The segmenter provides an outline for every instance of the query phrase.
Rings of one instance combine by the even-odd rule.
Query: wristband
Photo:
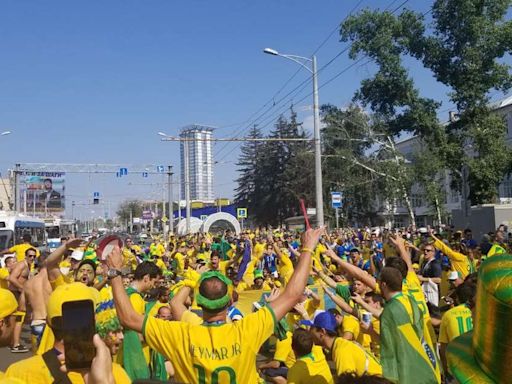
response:
[[[312,252],[314,251],[309,248],[304,247],[301,249],[301,253],[307,252],[312,253],[314,253]]]

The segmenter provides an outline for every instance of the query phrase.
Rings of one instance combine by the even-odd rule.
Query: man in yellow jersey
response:
[[[434,241],[433,246],[440,251],[449,258],[453,270],[459,273],[463,279],[469,274],[475,271],[472,263],[468,256],[454,250],[447,245],[441,240],[431,233],[430,237],[431,236]]]
[[[9,256],[4,259],[4,267],[0,268],[0,288],[7,289],[8,289],[9,285],[8,279],[11,271],[14,266],[16,262],[16,260],[14,256]]]
[[[210,260],[210,264],[209,262],[208,266],[211,271],[217,271],[225,275],[226,275],[226,271],[228,267],[232,265],[235,261],[236,259],[234,256],[231,260],[221,261],[220,258],[219,254],[216,250],[211,253]]]
[[[383,376],[392,381],[400,383],[417,383],[421,384],[440,383],[441,381],[439,364],[436,357],[433,344],[426,338],[427,332],[425,328],[421,312],[415,300],[411,296],[402,294],[402,283],[403,277],[398,269],[386,266],[382,270],[379,278],[382,295],[387,302],[380,318],[381,322],[381,360],[383,372]]]
[[[336,330],[337,326],[336,320],[333,314],[327,310],[316,315],[313,321],[301,321],[302,324],[310,326],[310,330],[315,344],[332,351],[332,359],[335,365],[337,376],[349,372],[354,372],[359,376],[366,374],[373,375],[378,375],[382,374],[382,368],[374,356],[364,350],[362,346],[352,341],[339,337]]]
[[[176,371],[175,377],[178,382],[197,383],[256,383],[260,381],[256,369],[256,356],[261,346],[274,331],[274,325],[297,303],[305,288],[309,275],[312,250],[316,245],[323,228],[307,230],[303,237],[303,248],[299,262],[289,283],[281,295],[266,306],[254,313],[245,316],[242,320],[226,324],[227,309],[231,300],[231,282],[223,275],[215,271],[206,272],[201,277],[196,297],[196,301],[203,311],[203,325],[193,325],[178,321],[170,322],[137,314],[123,288],[121,277],[111,279],[117,312],[122,324],[127,328],[143,333],[146,341],[150,347],[161,353],[175,365]],[[122,257],[119,249],[115,248],[107,260],[113,271],[122,267]],[[190,287],[183,287],[176,295],[189,295]]]
[[[11,365],[6,372],[6,377],[18,379],[28,383],[51,384],[55,382],[60,382],[61,378],[55,375],[53,370],[56,366],[58,371],[65,358],[65,348],[63,340],[62,307],[63,303],[80,300],[90,300],[96,305],[100,300],[98,291],[81,283],[72,283],[59,286],[51,295],[47,306],[48,320],[48,325],[52,330],[55,337],[55,341],[52,348],[42,355],[37,355],[17,362]],[[124,384],[129,383],[125,371],[119,366],[113,367],[111,362],[108,371],[104,370],[103,375],[112,375],[115,382]],[[76,384],[80,384],[85,383],[81,371],[68,371],[66,374],[71,383]],[[93,343],[97,344],[97,340]]]
[[[19,304],[18,309],[21,314],[21,319],[17,322],[14,337],[14,342],[10,352],[17,353],[24,353],[29,351],[28,348],[21,344],[21,335],[24,318],[27,308],[26,303],[26,299],[24,291],[24,287],[30,276],[30,272],[35,261],[37,253],[35,248],[26,248],[24,260],[16,262],[8,278],[10,285],[10,289],[15,295]]]
[[[25,257],[26,250],[30,248],[32,248],[36,249],[37,256],[39,256],[39,250],[38,250],[30,243],[31,239],[31,238],[30,234],[24,234],[22,238],[22,243],[20,244],[15,245],[12,247],[4,250],[0,252],[0,256],[6,254],[10,254],[15,253],[17,261],[23,261]]]
[[[150,351],[140,334],[127,328],[124,333],[124,340],[121,352],[118,356],[118,360],[123,366],[132,380],[149,378],[149,370],[148,365],[150,361]],[[157,281],[161,275],[161,270],[153,263],[149,261],[145,261],[138,265],[134,273],[134,280],[126,290],[131,307],[135,312],[141,316],[147,315],[146,306],[146,302],[143,298],[142,295],[155,287]],[[120,272],[119,276],[123,275]]]
[[[471,281],[467,281],[455,289],[458,301],[461,304],[450,309],[443,314],[439,333],[440,353],[441,362],[446,376],[448,372],[448,368],[446,356],[446,350],[448,343],[460,335],[473,330],[472,314],[471,310],[473,307],[476,290],[476,285]]]
[[[16,320],[15,316],[17,311],[18,303],[13,293],[8,290],[0,288],[0,347],[10,346],[12,343],[14,332]]]
[[[141,251],[139,246],[133,244],[132,238],[126,238],[124,243],[125,245],[122,250],[123,254],[123,266],[130,268],[133,272],[137,266],[138,262],[137,257]]]
[[[312,335],[306,329],[299,328],[294,331],[292,342],[292,347],[297,360],[288,373],[287,383],[292,384],[333,384],[334,382],[329,366],[321,349],[315,349]]]

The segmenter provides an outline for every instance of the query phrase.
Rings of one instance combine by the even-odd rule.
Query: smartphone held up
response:
[[[76,369],[87,369],[91,367],[91,364],[96,352],[93,342],[93,337],[95,333],[95,310],[93,301],[89,300],[78,300],[80,301],[65,302],[62,306],[63,327],[66,367],[71,370]]]

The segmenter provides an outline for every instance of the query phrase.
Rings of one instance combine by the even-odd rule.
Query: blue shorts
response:
[[[46,323],[39,323],[38,321],[38,324],[32,324],[30,325],[32,338],[33,345],[36,350],[39,347],[44,330],[46,326]]]

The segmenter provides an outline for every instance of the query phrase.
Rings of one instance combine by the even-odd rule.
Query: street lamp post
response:
[[[186,206],[186,233],[189,234],[190,230],[190,218],[191,214],[190,195],[190,183],[189,146],[189,139],[180,136],[180,138],[176,141],[180,141],[184,147],[184,180],[181,181],[184,183]],[[165,138],[161,140],[170,139],[175,139],[162,132],[158,132],[158,135]],[[181,200],[179,203],[179,212],[181,212]],[[171,174],[169,169],[169,180]],[[172,206],[170,210],[172,216]],[[180,216],[181,219],[181,213]],[[173,229],[170,230],[173,231]]]
[[[169,225],[170,233],[173,234],[174,232],[173,213],[173,209],[172,188],[172,167],[173,166],[169,165],[167,174],[168,178],[168,186],[167,190],[168,194],[169,216]]]
[[[321,150],[320,127],[319,105],[318,90],[317,65],[316,56],[314,55],[310,58],[294,55],[282,54],[275,50],[270,48],[265,48],[264,53],[285,58],[295,62],[300,65],[312,74],[313,86],[313,106],[314,128],[315,163],[315,185],[316,207],[316,211],[317,225],[321,226],[324,225],[323,200],[322,174],[321,163]],[[311,63],[311,68],[303,63],[307,62]]]

